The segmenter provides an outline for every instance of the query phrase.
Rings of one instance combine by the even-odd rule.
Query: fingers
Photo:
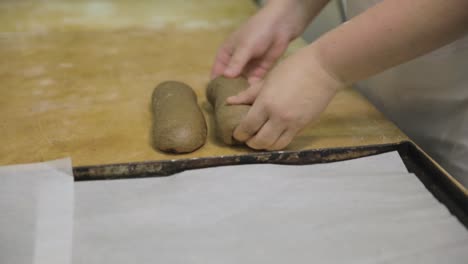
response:
[[[229,104],[252,104],[255,100],[259,92],[261,87],[261,82],[257,82],[253,84],[247,89],[234,96],[229,97],[226,99],[226,103]]]
[[[250,147],[254,149],[277,150],[281,150],[288,146],[295,136],[299,131],[301,126],[294,125],[276,117],[268,114],[264,107],[254,104],[246,116],[235,130],[233,134],[235,139],[241,142],[245,142]]]
[[[262,58],[258,59],[253,60],[245,67],[244,74],[249,79],[249,83],[252,83],[263,78],[267,73],[269,69],[260,67]]]
[[[248,76],[248,81],[250,85],[253,85],[261,81],[262,81],[261,77],[255,76],[250,76],[249,78]]]
[[[288,45],[288,42],[279,40],[268,50],[261,62],[259,66],[261,68],[268,70],[273,66],[280,57],[285,51]]]
[[[277,141],[268,148],[266,149],[271,150],[281,150],[287,147],[292,141],[297,133],[297,131],[293,129],[288,129],[284,131],[283,132],[280,136]]]
[[[272,45],[263,56],[259,58],[254,60],[249,63],[245,72],[249,79],[259,79],[263,78],[285,51],[287,47],[287,41],[278,41]]]
[[[248,62],[251,58],[251,48],[247,46],[239,46],[234,50],[234,54],[233,54],[225,71],[224,70],[224,74],[226,77],[230,77],[232,78],[236,77],[241,74],[241,73]]]
[[[267,113],[263,109],[259,107],[254,104],[250,109],[246,116],[240,123],[234,131],[233,135],[235,139],[241,142],[245,142],[258,132],[257,131],[263,126],[263,124],[267,121],[268,117]]]
[[[246,143],[250,147],[254,149],[261,150],[261,149],[268,150],[280,150],[285,148],[291,143],[298,131],[298,130],[294,128],[288,127],[283,123],[279,121],[274,121],[274,119],[268,119],[257,131],[253,132],[256,126],[252,126],[248,133],[247,133],[250,137],[245,136],[243,139],[248,138],[245,140],[241,140],[239,137],[239,132],[235,131],[234,137],[238,140]],[[243,130],[240,124],[238,130]]]
[[[213,79],[218,76],[223,74],[226,69],[227,65],[228,65],[231,58],[231,53],[232,55],[233,50],[228,41],[227,43],[223,44],[220,49],[219,49],[215,58],[215,61],[211,71],[211,79]]]
[[[260,150],[261,149],[268,149],[275,144],[275,143],[282,134],[285,129],[286,128],[280,124],[282,123],[275,122],[270,119],[264,124],[256,135],[249,139],[246,143],[251,148]]]
[[[254,54],[254,47],[252,45],[244,44],[240,44],[237,46],[233,46],[231,41],[226,42],[218,52],[211,73],[211,78],[221,75],[233,78],[238,76],[243,72],[247,73],[248,78],[259,79],[263,78],[282,54],[283,54],[287,47],[288,41],[286,40],[278,40],[268,48],[264,54]]]

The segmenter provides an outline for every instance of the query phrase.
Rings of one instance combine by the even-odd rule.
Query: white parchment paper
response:
[[[465,263],[468,258],[468,232],[425,188],[414,175],[408,173],[397,153],[389,153],[372,157],[336,163],[300,166],[268,165],[250,165],[221,167],[188,171],[168,177],[109,181],[79,182],[75,184],[75,210],[73,264],[88,263],[198,263],[202,264],[217,263],[383,263]]]
[[[48,162],[0,167],[0,263],[13,264],[33,263],[40,264],[62,264],[71,263],[73,212],[73,181],[71,161],[67,158]]]

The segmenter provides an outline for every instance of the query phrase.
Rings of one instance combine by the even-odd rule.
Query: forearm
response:
[[[432,51],[455,40],[468,32],[468,0],[385,0],[365,12],[326,34],[302,51],[312,56],[317,56],[323,67],[338,79],[348,84],[358,81]]]
[[[330,0],[267,0],[264,7],[269,9],[273,12],[292,15],[295,17],[295,22],[292,26],[291,30],[294,37],[297,37],[302,34],[302,33],[308,25],[320,12],[323,8]]]

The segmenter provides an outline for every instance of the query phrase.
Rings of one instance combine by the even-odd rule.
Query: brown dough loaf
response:
[[[185,153],[192,152],[204,145],[207,135],[207,128],[204,116],[197,102],[197,97],[192,88],[183,83],[175,81],[167,81],[158,85],[154,90],[152,96],[153,126],[153,142],[155,147],[162,151],[172,153]]]
[[[234,140],[233,135],[234,129],[238,126],[240,122],[246,115],[250,108],[250,105],[227,105],[225,101],[229,97],[235,95],[248,88],[249,85],[246,79],[241,77],[235,78],[228,78],[220,76],[211,81],[208,85],[207,90],[207,96],[208,100],[213,107],[216,125],[216,133],[218,138],[228,145],[237,145],[242,144]]]

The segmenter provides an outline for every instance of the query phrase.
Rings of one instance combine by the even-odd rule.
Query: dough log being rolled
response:
[[[187,153],[192,152],[204,145],[207,135],[207,128],[205,119],[201,110],[198,104],[196,95],[192,88],[183,83],[175,81],[167,81],[158,85],[154,90],[152,96],[153,126],[153,142],[155,147],[162,151],[172,153]]]
[[[238,78],[228,78],[220,76],[216,78],[209,83],[207,89],[207,96],[208,100],[213,107],[216,126],[216,134],[218,138],[228,145],[237,145],[242,144],[234,140],[233,135],[234,130],[250,109],[250,105],[227,105],[225,101],[229,97],[235,95],[248,88],[249,85],[246,79],[240,77]]]

